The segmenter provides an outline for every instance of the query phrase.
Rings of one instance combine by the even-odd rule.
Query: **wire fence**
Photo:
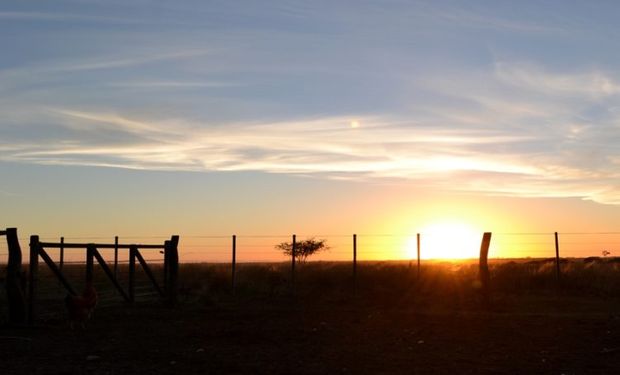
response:
[[[356,262],[410,261],[410,266],[420,258],[422,263],[453,258],[475,259],[479,256],[482,234],[468,236],[451,233],[423,233],[417,234],[364,233],[354,234],[296,234],[297,242],[312,238],[324,240],[329,248],[307,259],[318,267],[303,268],[296,274],[290,263],[291,258],[275,247],[280,243],[293,241],[293,234],[237,234],[233,243],[233,235],[200,235],[180,233],[179,252],[180,261],[184,263],[210,263],[207,268],[196,270],[200,265],[187,265],[184,288],[197,287],[191,282],[192,274],[209,279],[208,288],[234,291],[261,290],[268,294],[295,284],[295,277],[310,277],[306,271],[324,268],[321,272],[332,272],[332,284],[368,290],[372,285],[386,283],[379,269],[371,270],[373,263],[366,263],[362,277],[356,277],[357,263],[353,262],[355,249]],[[547,259],[556,257],[556,248],[560,258],[620,257],[620,232],[561,232],[557,234],[553,232],[507,233],[492,233],[489,259]],[[543,273],[551,281],[560,279],[560,262],[557,260],[557,278],[553,277],[553,262],[528,265],[535,262],[521,262],[526,266],[519,270],[508,268],[496,270],[494,282],[499,286],[512,285],[534,285]],[[56,281],[40,283],[38,306],[41,317],[53,317],[63,310],[63,299],[67,292],[46,266],[41,268],[39,278]],[[85,249],[67,248],[63,250],[49,247],[46,251],[57,265],[62,257],[65,268],[63,272],[70,283],[78,288],[84,284]],[[170,236],[148,236],[120,237],[100,236],[64,236],[63,243],[99,243],[114,244],[116,239],[119,244],[164,243]],[[618,285],[606,270],[595,277],[587,273],[587,262],[575,262],[582,266],[573,269],[575,275],[586,284],[578,286],[605,291],[612,285]],[[115,305],[122,301],[122,297],[112,288],[100,271],[95,276],[95,286],[100,292],[101,305]],[[163,253],[158,249],[144,249],[141,254],[152,267],[158,284],[164,285]],[[156,299],[156,292],[144,272],[136,272],[136,299],[146,301]],[[129,249],[118,248],[116,280],[122,285],[129,285]],[[115,249],[100,248],[99,252],[111,268],[114,263]],[[29,238],[22,236],[19,240],[22,250],[24,264],[28,263]],[[8,255],[7,243],[2,239],[0,243],[0,263],[6,264]],[[40,236],[42,242],[61,242],[61,237]],[[354,267],[349,268],[349,264],[331,263],[326,267],[317,262],[352,262]],[[242,264],[236,275],[233,260],[234,247],[236,264]],[[4,280],[6,267],[0,267],[0,282]],[[281,263],[264,267],[250,263]],[[317,276],[315,285],[323,285],[324,280]],[[565,286],[576,282],[574,277],[564,282]],[[419,277],[419,270],[406,275]],[[613,274],[617,269],[615,263],[603,262],[612,265]],[[513,262],[501,262],[496,265],[509,265]],[[387,273],[400,272],[396,267]],[[434,263],[428,263],[428,267],[435,267]],[[567,273],[571,268],[563,268]],[[460,264],[467,267],[472,264]]]
[[[420,243],[418,247],[416,234],[403,234],[359,233],[357,237],[357,261],[417,260],[419,251],[421,260],[478,258],[482,233],[478,236],[455,236],[450,233],[420,233]],[[554,232],[533,232],[529,233],[493,233],[488,258],[548,258],[555,257],[556,247]],[[558,232],[559,255],[563,258],[608,257],[620,256],[620,232]],[[209,263],[230,263],[232,259],[232,235],[210,235],[180,234],[179,253],[180,261],[184,263],[204,262]],[[292,241],[292,234],[237,234],[236,239],[236,263],[271,262],[285,262],[291,259],[276,248],[279,243]],[[302,234],[296,234],[297,241],[313,238],[326,240],[328,249],[311,256],[307,261],[351,261],[353,256],[353,234]],[[60,260],[62,251],[64,264],[85,263],[86,255],[84,249],[48,249],[48,253],[56,261]],[[119,243],[160,243],[170,236],[135,236],[118,238]],[[114,236],[65,236],[64,242],[97,242],[114,243]],[[143,256],[148,262],[163,262],[163,254],[158,250],[144,251]],[[115,249],[99,249],[106,262],[114,262]],[[0,241],[0,263],[7,264],[7,246],[5,241]],[[123,264],[129,261],[128,249],[118,249],[118,263]],[[19,237],[23,252],[27,254],[29,238]],[[60,237],[42,236],[40,241],[59,242]]]

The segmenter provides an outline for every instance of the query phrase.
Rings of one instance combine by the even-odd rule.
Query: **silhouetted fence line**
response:
[[[491,240],[491,232],[485,232],[482,237],[480,246],[479,265],[479,279],[483,299],[487,305],[490,298],[490,275],[488,265],[488,256]],[[289,283],[291,292],[295,294],[297,271],[297,234],[291,235],[290,250],[290,279]],[[230,270],[231,280],[231,290],[233,295],[236,295],[237,257],[239,248],[237,235],[233,235],[228,239],[232,239],[230,246],[231,256],[231,266]],[[358,286],[358,234],[349,235],[352,240],[351,244],[352,248],[352,272],[351,276],[352,280],[352,293],[356,294]],[[416,257],[417,262],[416,273],[418,282],[421,277],[421,258],[422,253],[421,238],[421,233],[416,233]],[[224,238],[219,236],[217,238]]]
[[[494,233],[494,243],[490,250],[489,258],[568,258],[594,256],[604,253],[612,257],[617,256],[620,245],[620,232],[612,231],[594,231],[590,232],[558,232],[559,257],[555,250],[555,232],[502,232]],[[376,260],[396,260],[403,259],[412,261],[417,260],[417,234],[357,234],[357,261]],[[180,250],[183,262],[230,262],[230,235],[225,236],[215,235],[203,236],[189,235]],[[290,236],[252,234],[247,236],[236,234],[237,243],[236,263],[253,262],[275,262],[280,261],[274,246],[277,242],[283,241]],[[328,240],[330,251],[311,256],[307,261],[347,261],[351,259],[352,235],[333,234],[334,237],[319,235],[306,235],[306,237],[321,237]],[[434,247],[428,245],[438,237],[436,233],[430,234],[421,233],[420,247],[422,251],[419,258],[423,260],[434,258]],[[73,237],[64,236],[64,241],[79,243],[102,242],[90,237],[77,236]],[[67,252],[64,248],[60,250],[60,268],[66,263],[75,261],[74,252]],[[477,257],[471,244],[470,258]],[[160,236],[136,236],[135,238],[162,237]],[[130,242],[129,237],[123,237],[123,242]],[[41,241],[59,242],[50,238]],[[0,256],[7,252],[0,247]],[[87,241],[74,240],[77,238],[89,239]],[[124,261],[116,259],[115,265]],[[147,259],[155,262],[159,259]],[[446,237],[452,235],[447,232]],[[143,254],[148,258],[150,254]],[[304,236],[297,234],[298,238]],[[109,262],[113,261],[111,256]]]
[[[135,301],[135,283],[137,264],[142,268],[153,289],[163,298],[171,303],[176,300],[179,260],[178,236],[173,236],[162,244],[151,244],[142,242],[147,238],[168,238],[160,236],[145,236],[123,237],[122,243],[116,235],[112,244],[101,240],[108,237],[56,237],[60,241],[41,240],[39,236],[31,236],[30,241],[29,283],[24,283],[24,274],[21,270],[21,252],[16,228],[0,230],[0,236],[6,236],[8,245],[7,294],[20,295],[26,299],[26,307],[20,307],[19,297],[11,305],[14,311],[27,310],[30,322],[35,318],[39,257],[66,291],[73,295],[77,293],[63,274],[66,264],[86,264],[86,280],[92,280],[93,270],[96,261],[113,285],[116,292],[129,302]],[[259,262],[278,262],[285,271],[284,277],[289,284],[291,292],[297,291],[296,283],[300,281],[298,273],[304,270],[297,257],[302,237],[328,239],[332,254],[311,256],[310,261],[323,259],[343,261],[352,264],[345,272],[347,285],[355,295],[363,285],[359,283],[360,276],[364,279],[366,270],[360,263],[371,261],[394,260],[409,260],[408,272],[418,281],[425,278],[422,259],[432,258],[433,247],[427,245],[434,234],[417,233],[413,235],[407,234],[370,233],[362,234],[356,233],[347,235],[340,234],[324,235],[222,235],[191,235],[186,238],[191,242],[183,247],[189,249],[203,249],[203,251],[182,251],[181,256],[191,254],[201,255],[200,261],[214,263],[213,259],[218,259],[220,263],[230,264],[230,270],[224,267],[227,287],[235,294],[238,287],[238,277],[243,268],[238,268],[239,263],[257,262],[258,257],[268,254],[267,259]],[[565,259],[584,247],[591,253],[598,248],[604,258],[620,246],[620,232],[612,231],[593,232],[495,232],[491,244],[491,232],[482,233],[478,258],[478,269],[480,290],[484,299],[488,300],[491,294],[493,279],[489,266],[495,244],[508,254],[526,258],[535,255],[534,259],[541,259],[547,264],[546,268],[559,287],[563,281],[562,272],[566,272]],[[145,257],[149,250],[158,250],[151,253],[160,258],[159,251],[163,251],[163,284],[159,284],[155,275],[149,264],[159,259]],[[119,264],[128,264],[129,279],[126,286],[118,280]],[[386,259],[384,249],[407,246],[406,252],[399,253],[391,259]],[[276,247],[278,242],[289,242],[292,246],[291,252],[285,255]],[[50,257],[49,249],[59,249],[59,259],[57,263]],[[102,255],[102,249],[113,250],[113,258],[106,260]],[[120,250],[127,250],[128,259],[119,259]],[[87,258],[76,261],[76,254],[85,254]],[[12,319],[17,322],[19,313],[15,312]],[[143,240],[131,243],[130,238]],[[415,258],[416,270],[412,269]]]
[[[554,232],[494,232],[494,245],[491,249],[490,258],[501,257],[505,258],[548,257],[555,257]],[[357,233],[358,241],[363,241],[363,246],[358,249],[358,260],[365,260],[416,259],[416,234],[389,233]],[[611,250],[612,256],[618,252],[620,231],[562,232],[557,231],[560,238],[562,257],[582,257],[600,254],[602,250]],[[186,235],[182,251],[184,262],[200,261],[221,262],[229,261],[230,235]],[[290,237],[290,235],[279,235],[236,234],[238,246],[237,262],[271,261],[277,258],[274,248],[275,243]],[[296,235],[300,237],[319,237],[328,239],[331,251],[310,258],[309,261],[320,260],[350,260],[351,235],[337,234]],[[421,247],[425,247],[422,255],[423,259],[433,258],[427,245],[437,234],[422,233]],[[100,236],[87,237],[83,236],[64,236],[65,242],[100,242],[96,238],[105,238]],[[134,237],[123,237],[123,242],[140,242],[130,238],[162,238],[162,236],[136,236]],[[72,261],[68,252],[64,258],[65,262]],[[7,252],[0,248],[0,255]],[[407,254],[400,249],[408,248]],[[27,238],[20,238],[20,241],[27,241]],[[57,242],[57,240],[47,238],[47,240]],[[472,250],[472,258],[476,256]],[[78,241],[83,238],[88,241]],[[447,238],[452,234],[446,233]]]
[[[409,268],[411,269],[412,260],[416,259],[416,280],[420,280],[422,273],[423,259],[432,258],[432,249],[424,247],[424,242],[429,239],[422,233],[418,233],[413,236],[409,235],[380,233],[382,234],[357,234],[347,235],[350,241],[341,241],[346,235],[337,235],[328,238],[337,240],[338,248],[336,256],[338,261],[350,261],[352,265],[351,270],[351,284],[353,293],[357,291],[360,271],[359,263],[371,260],[376,261],[387,260],[374,256],[386,254],[380,249],[382,241],[377,242],[377,238],[384,238],[397,245],[404,243],[403,238],[409,239],[409,250],[408,255],[415,255],[409,259]],[[215,241],[208,246],[196,244],[185,246],[189,248],[204,248],[205,252],[196,252],[190,253],[222,257],[227,250],[232,252],[230,260],[231,288],[234,295],[237,284],[238,264],[240,260],[240,255],[245,258],[247,262],[284,262],[285,258],[259,260],[255,258],[260,254],[274,254],[279,250],[275,250],[275,241],[271,244],[245,241],[249,239],[275,240],[281,241],[287,236],[281,235],[252,235],[248,236],[232,235],[232,245]],[[524,238],[517,243],[529,252],[522,255],[524,259],[535,253],[534,259],[553,260],[556,283],[560,285],[563,259],[560,250],[561,232],[543,232],[505,233],[499,232],[494,238],[493,242],[501,240],[502,236]],[[480,241],[480,253],[478,257],[480,291],[484,299],[488,301],[492,287],[492,276],[489,270],[489,262],[492,258],[493,247],[491,241],[491,232],[484,232]],[[290,272],[289,282],[292,291],[295,290],[298,268],[297,262],[294,256],[300,235],[296,234],[288,236],[292,238],[293,252],[289,254]],[[567,235],[578,236],[585,235],[595,235],[618,236],[620,232],[607,231],[609,232],[566,232]],[[188,236],[190,238],[230,239],[230,236]],[[564,244],[576,244],[574,240],[563,239]],[[310,238],[327,237],[318,235],[305,235]],[[318,254],[315,259],[323,261]],[[403,257],[394,257],[395,262]],[[514,256],[517,252],[513,250],[510,254]],[[618,243],[611,241],[607,238],[607,243]],[[591,240],[583,243],[591,244]],[[451,236],[449,232],[444,236]]]

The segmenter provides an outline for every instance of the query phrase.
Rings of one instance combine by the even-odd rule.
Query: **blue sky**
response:
[[[9,204],[18,196],[41,198],[27,185],[44,181],[58,205],[71,201],[57,175],[73,185],[88,175],[90,193],[85,200],[93,202],[110,191],[109,167],[134,170],[124,180],[167,198],[190,205],[202,194],[214,194],[234,207],[236,199],[228,184],[279,186],[292,202],[323,199],[340,209],[336,201],[329,200],[330,192],[358,191],[361,199],[372,200],[384,186],[405,191],[473,197],[539,198],[584,200],[614,206],[620,203],[620,96],[619,3],[612,1],[523,1],[326,1],[173,1],[3,1],[0,10],[0,168],[21,178],[0,184],[0,199]],[[197,183],[193,174],[208,174],[209,183],[178,199],[175,188],[145,181],[157,175],[180,186]],[[114,197],[134,202],[141,193],[118,192]],[[261,206],[261,197],[254,197],[252,205]]]

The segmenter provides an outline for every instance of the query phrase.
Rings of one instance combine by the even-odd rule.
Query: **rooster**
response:
[[[79,323],[84,329],[86,321],[92,316],[92,314],[98,302],[98,296],[96,290],[92,284],[92,282],[88,282],[81,295],[76,295],[68,294],[65,298],[65,305],[67,309],[69,323],[72,330],[75,323]]]

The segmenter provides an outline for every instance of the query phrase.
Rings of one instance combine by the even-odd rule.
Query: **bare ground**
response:
[[[266,299],[261,301],[230,299],[213,303],[185,302],[173,310],[156,304],[131,306],[101,307],[85,329],[70,330],[62,318],[44,321],[34,328],[2,328],[0,342],[0,374],[163,374],[167,373],[246,374],[432,374],[502,373],[509,374],[620,374],[620,322],[618,301],[605,298],[543,297],[518,297],[498,298],[490,310],[460,305],[432,305],[407,301],[369,302],[363,298],[317,303],[311,303],[289,298]]]

